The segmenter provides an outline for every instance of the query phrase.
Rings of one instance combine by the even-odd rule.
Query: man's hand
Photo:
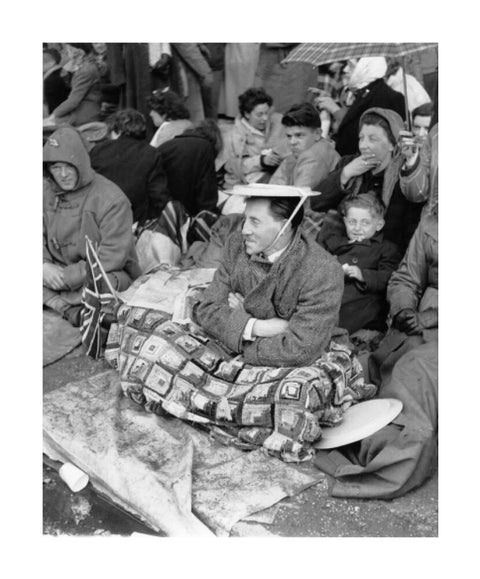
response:
[[[277,335],[285,332],[288,328],[288,321],[276,317],[265,320],[256,320],[253,326],[252,333],[253,336],[262,337],[273,337]]]
[[[406,308],[400,311],[395,317],[393,321],[393,326],[399,330],[409,335],[420,334],[422,329],[419,324],[418,315],[413,309]]]
[[[361,282],[364,282],[364,278],[361,270],[358,266],[346,264],[345,263],[342,267],[342,268],[344,272],[347,277],[356,279]]]
[[[418,145],[415,140],[413,133],[403,130],[399,132],[400,138],[399,143],[402,154],[405,160],[406,167],[412,167],[415,163],[418,157],[419,153],[419,149]]]
[[[62,290],[67,288],[64,278],[63,267],[56,264],[48,263],[48,262],[43,264],[43,285],[53,290],[58,291]]]
[[[319,96],[314,99],[315,106],[319,110],[327,110],[330,114],[334,114],[340,110],[340,106],[336,103],[334,99],[329,96]]]
[[[270,167],[275,167],[279,165],[281,163],[282,159],[277,153],[271,150],[267,153],[262,155],[261,158],[263,164]]]
[[[238,293],[229,292],[228,299],[229,307],[232,309],[242,308],[243,310],[243,305],[244,299],[242,295]]]
[[[361,175],[375,167],[380,163],[374,154],[367,154],[355,158],[343,168],[341,175],[341,181],[344,186],[352,177]]]

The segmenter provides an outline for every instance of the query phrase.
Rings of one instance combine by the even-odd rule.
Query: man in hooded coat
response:
[[[120,291],[125,290],[140,273],[132,232],[132,213],[129,200],[115,184],[92,170],[88,153],[79,133],[71,126],[63,126],[53,133],[44,146],[43,159],[46,172],[43,196],[43,305],[59,312],[74,325],[80,325],[81,296],[87,277],[86,248],[86,235],[96,248],[97,254],[113,288]]]

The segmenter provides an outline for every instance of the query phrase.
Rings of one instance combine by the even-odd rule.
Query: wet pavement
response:
[[[438,476],[436,472],[423,486],[400,498],[388,500],[338,499],[326,496],[326,482],[319,483],[296,496],[282,500],[279,505],[272,524],[243,522],[235,526],[232,535],[241,536],[272,535],[286,537],[438,537]],[[60,465],[45,458],[43,470],[43,532],[47,535],[130,535],[134,532],[156,534],[143,524],[102,497],[89,485],[79,493],[73,493],[60,478],[57,471]],[[62,359],[43,369],[43,384],[44,394],[69,382],[77,381],[110,368],[103,360],[95,361],[85,356],[79,347]]]

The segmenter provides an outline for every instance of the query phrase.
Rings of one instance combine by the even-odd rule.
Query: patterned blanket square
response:
[[[205,385],[202,389],[216,396],[221,396],[219,397],[225,396],[231,391],[232,385],[228,382],[211,377],[208,377]]]
[[[132,366],[135,362],[136,360],[136,356],[132,355],[126,354],[124,360],[125,360],[123,365],[120,370],[121,375],[122,379],[124,378],[128,380],[131,380],[129,372]],[[120,362],[122,361],[121,354],[120,357]],[[133,381],[137,382],[135,381],[137,380],[132,380]]]
[[[263,376],[265,372],[265,368],[261,367],[253,367],[245,367],[240,373],[237,379],[238,384],[239,383],[256,384],[262,381]]]
[[[167,349],[169,345],[167,341],[159,336],[154,335],[150,335],[150,337],[143,343],[140,354],[144,358],[155,362],[160,356],[163,350]]]
[[[175,324],[170,321],[167,321],[162,324],[158,325],[155,329],[155,334],[162,336],[165,338],[173,341],[176,338],[183,334],[182,330],[179,326]]]
[[[305,383],[303,381],[292,381],[290,376],[281,380],[280,386],[276,392],[275,401],[278,402],[285,400],[294,401],[299,402],[304,391],[304,387]]]
[[[215,418],[216,404],[216,399],[206,393],[200,391],[196,391],[196,392],[192,394],[191,401],[192,407],[192,411],[197,411],[209,418],[213,419]]]
[[[172,346],[167,346],[161,353],[156,362],[160,364],[168,370],[173,372],[177,372],[186,362],[186,357],[176,350],[176,348]]]
[[[267,428],[257,427],[243,427],[238,432],[238,437],[242,440],[250,443],[257,446],[261,446],[270,435],[271,434],[271,430]]]
[[[196,363],[204,370],[209,373],[213,373],[214,369],[218,367],[222,360],[220,356],[209,348],[204,346],[203,348],[200,348],[193,353],[192,356]]]
[[[161,396],[166,396],[171,386],[173,377],[170,373],[163,368],[157,364],[153,364],[150,373],[146,376],[145,383],[148,387],[156,392]]]
[[[117,315],[118,324],[121,326],[126,326],[131,311],[132,311],[133,307],[126,304],[122,304],[119,308]]]
[[[193,385],[176,375],[173,380],[173,386],[165,398],[166,403],[167,402],[173,403],[183,408],[187,411],[193,410],[193,406],[191,400],[192,396],[198,391]]]
[[[112,323],[108,334],[106,344],[106,348],[119,348],[121,343],[122,331],[118,323]]]
[[[255,385],[246,395],[245,398],[245,403],[269,403],[271,404],[274,400],[274,395],[278,387],[278,383],[269,383],[263,384],[264,383]]]
[[[146,403],[146,404],[150,403],[154,402],[153,403],[162,405],[164,398],[161,396],[154,390],[145,385],[143,389],[143,393],[145,397]],[[153,411],[152,405],[149,405],[149,408]]]
[[[188,331],[190,335],[199,341],[204,344],[207,344],[211,339],[198,325],[192,322],[188,324]]]
[[[243,401],[248,392],[249,392],[256,386],[253,384],[237,384],[232,385],[231,389],[229,393],[229,399],[233,401]]]
[[[234,382],[239,374],[243,367],[243,363],[239,360],[233,359],[233,360],[221,362],[218,368],[214,371],[214,375],[229,382]]]
[[[312,456],[313,451],[306,449],[297,441],[295,441],[288,437],[278,432],[274,432],[263,442],[263,447],[265,448],[273,454],[278,455],[285,461],[291,461],[298,462],[302,460],[307,460]]]
[[[140,357],[137,358],[130,368],[128,375],[130,379],[138,379],[143,383],[147,374],[148,374],[153,365],[153,362]]]
[[[119,369],[119,360],[120,348],[107,347],[105,350],[104,355],[105,360],[109,363],[111,367],[118,371]]]
[[[185,365],[180,371],[178,375],[186,380],[191,383],[198,388],[200,388],[204,386],[207,380],[207,375],[198,365],[191,361],[187,361]]]
[[[187,334],[181,336],[174,340],[175,344],[178,346],[188,354],[193,354],[201,345],[199,341]]]
[[[138,334],[137,330],[133,329],[128,326],[125,326],[122,337],[121,347],[121,351],[129,354],[132,348],[134,340],[135,340]]]
[[[148,312],[143,320],[142,326],[142,330],[147,331],[151,331],[161,324],[168,320],[167,316],[161,312],[154,310],[148,310]]]
[[[242,408],[241,421],[242,425],[273,427],[272,412],[272,404],[253,404],[244,403]]]
[[[147,334],[143,334],[138,332],[136,336],[131,343],[131,347],[130,352],[133,354],[138,355],[148,337],[148,335]]]
[[[275,431],[289,438],[301,441],[300,437],[303,431],[306,418],[305,417],[305,410],[302,410],[300,407],[296,408],[289,405],[277,403],[274,408],[275,424]]]
[[[129,314],[127,321],[128,325],[136,329],[141,329],[143,324],[144,319],[147,313],[148,313],[148,309],[139,307],[134,307]]]

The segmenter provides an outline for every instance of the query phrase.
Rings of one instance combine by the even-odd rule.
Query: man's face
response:
[[[72,191],[76,187],[78,180],[78,174],[76,168],[71,165],[67,163],[61,162],[57,162],[49,165],[49,171],[55,181],[63,191]]]
[[[360,241],[370,239],[376,232],[381,230],[384,224],[384,220],[381,218],[375,215],[368,209],[359,207],[358,208],[350,207],[344,219],[347,235],[350,241]]]
[[[269,105],[267,103],[263,103],[255,106],[250,113],[245,113],[245,118],[250,125],[256,129],[262,131],[266,130],[267,122],[269,117],[270,109]]]
[[[382,164],[388,157],[389,159],[394,148],[385,131],[381,126],[364,124],[360,129],[359,138],[359,150],[362,155],[368,155],[373,154],[378,162],[378,165]]]
[[[426,142],[431,123],[432,117],[430,116],[424,116],[416,115],[413,120],[412,127],[412,131],[414,134],[417,141],[422,145]]]
[[[293,155],[297,157],[303,152],[308,149],[319,140],[320,136],[319,129],[314,129],[302,126],[294,126],[292,127],[286,127],[285,133],[288,143]]]
[[[285,220],[279,219],[272,214],[270,208],[270,201],[266,199],[250,198],[246,203],[244,224],[242,228],[242,234],[244,238],[245,250],[248,255],[259,254],[270,246],[281,229],[284,224]]]
[[[152,110],[150,110],[149,114],[153,122],[156,127],[160,127],[166,120],[166,116],[165,115],[161,115],[156,111]]]

